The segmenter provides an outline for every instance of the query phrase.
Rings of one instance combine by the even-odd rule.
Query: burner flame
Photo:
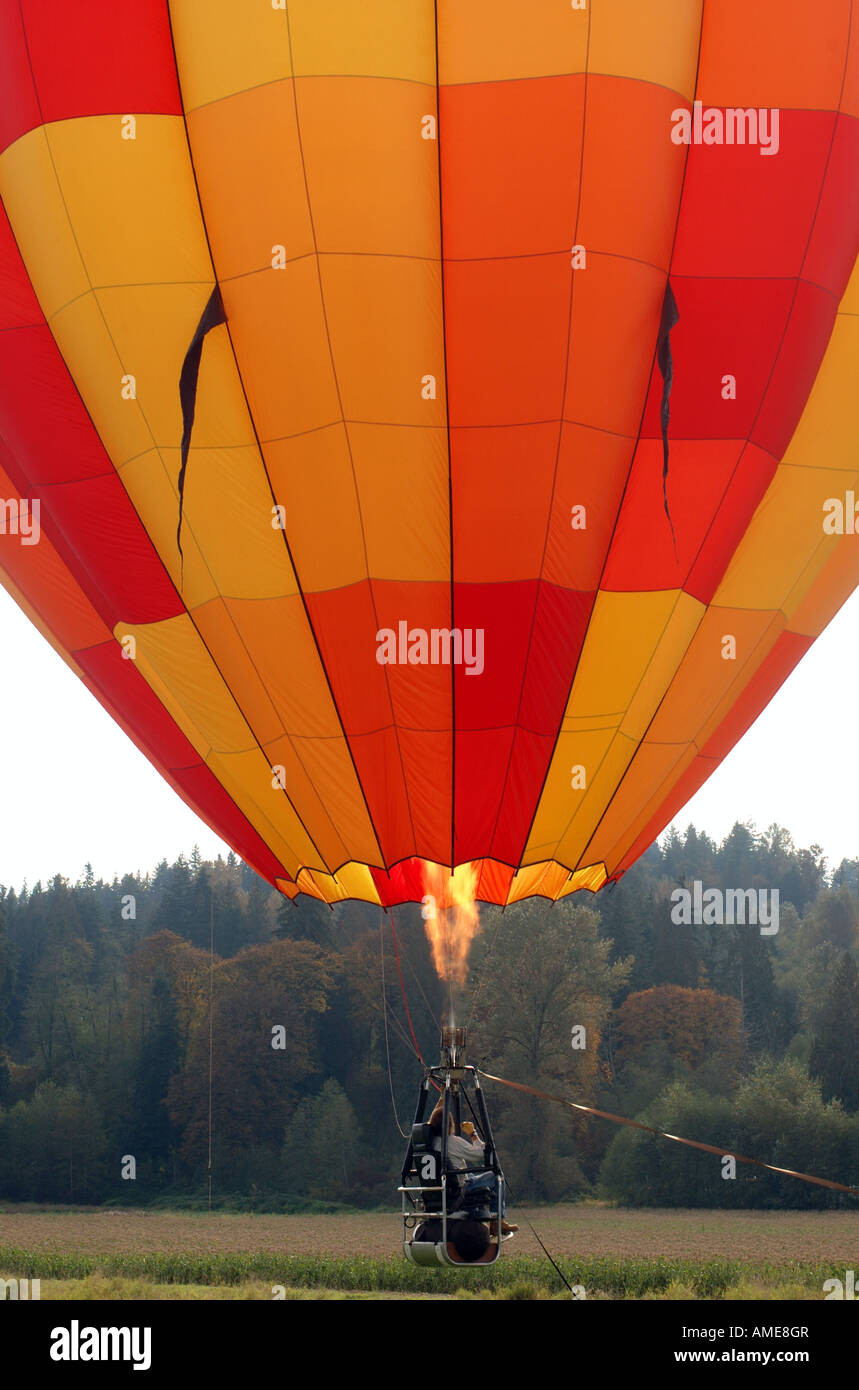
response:
[[[479,911],[475,899],[478,880],[477,866],[471,862],[458,865],[451,875],[442,865],[426,865],[424,872],[425,895],[423,901],[423,915],[427,934],[432,950],[435,969],[440,979],[459,986],[465,985],[468,971],[468,959],[471,943],[480,926]]]

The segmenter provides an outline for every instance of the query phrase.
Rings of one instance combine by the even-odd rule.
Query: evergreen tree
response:
[[[9,1091],[9,1071],[5,1050],[9,1024],[9,1005],[12,993],[12,974],[11,951],[6,930],[5,917],[5,890],[0,884],[0,1110],[7,1103]]]
[[[832,888],[837,889],[843,886],[847,887],[854,893],[859,894],[859,858],[843,859],[832,877]]]
[[[811,1075],[820,1078],[824,1100],[839,1099],[848,1111],[859,1111],[859,1066],[856,1061],[859,1054],[859,972],[851,955],[846,951],[841,958],[827,998],[819,1029],[815,1036],[809,1066]]]
[[[756,854],[757,848],[753,825],[737,822],[718,850],[716,864],[723,883],[733,887],[738,887],[750,883],[757,869]]]
[[[334,917],[330,907],[318,900],[309,898],[302,894],[294,901],[282,896],[277,909],[275,929],[272,934],[276,939],[283,940],[310,941],[324,947],[333,947],[339,944],[334,926]]]
[[[659,925],[653,956],[653,981],[655,985],[677,985],[691,988],[696,985],[699,973],[699,964],[691,927],[686,924],[678,924],[673,922],[666,908]]]
[[[198,885],[190,866],[182,853],[161,880],[160,869],[157,876],[161,881],[160,899],[154,915],[153,930],[169,930],[199,946],[208,947],[210,938],[208,904],[208,892],[195,891]]]
[[[734,992],[741,1002],[743,1013],[743,1024],[750,1054],[754,1054],[775,1049],[784,1041],[778,994],[775,986],[772,962],[772,946],[754,927],[740,926],[726,929],[734,934],[736,967],[736,987]]]
[[[686,831],[683,849],[684,873],[688,878],[705,880],[713,877],[716,853],[716,846],[711,838],[690,824]]]
[[[632,967],[629,983],[631,989],[647,989],[653,982],[654,925],[661,919],[664,904],[656,899],[659,889],[658,881],[661,874],[661,856],[657,847],[651,859],[650,852],[619,881],[604,889],[596,900],[589,892],[574,896],[575,903],[595,908],[600,918],[599,936],[612,943],[612,961],[628,960]]]
[[[150,1009],[147,1027],[138,1056],[132,1088],[133,1100],[133,1145],[138,1158],[146,1155],[157,1168],[165,1166],[178,1135],[167,1111],[167,1096],[170,1080],[181,1064],[180,1041],[175,999],[165,976],[161,972],[153,978],[150,995]]]
[[[859,900],[845,884],[836,891],[826,891],[819,893],[809,911],[808,918],[811,929],[811,945],[827,943],[844,952],[859,944]]]

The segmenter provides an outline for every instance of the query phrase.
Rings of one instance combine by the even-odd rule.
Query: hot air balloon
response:
[[[859,285],[859,15],[849,0],[352,0],[146,0],[60,5],[4,0],[0,9],[0,577],[14,599],[185,801],[283,894],[391,903],[459,895],[499,903],[597,888],[623,874],[733,747],[857,584]]]

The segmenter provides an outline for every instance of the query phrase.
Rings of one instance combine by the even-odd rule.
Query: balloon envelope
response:
[[[0,580],[187,803],[281,891],[389,903],[419,897],[456,865],[484,900],[555,897],[620,876],[678,811],[751,724],[859,580],[853,501],[858,482],[859,15],[847,0],[744,0],[569,4],[553,0],[287,0],[277,5],[182,0],[56,7],[2,0],[0,21]]]

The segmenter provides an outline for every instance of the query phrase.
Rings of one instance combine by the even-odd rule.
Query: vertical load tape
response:
[[[667,282],[663,304],[657,344],[657,364],[663,379],[663,388],[660,412],[660,420],[663,448],[663,493],[665,514],[668,519],[676,555],[676,539],[668,501],[667,487],[669,460],[668,426],[670,419],[670,397],[673,381],[673,365],[670,341],[670,333],[680,318],[670,282]]]

